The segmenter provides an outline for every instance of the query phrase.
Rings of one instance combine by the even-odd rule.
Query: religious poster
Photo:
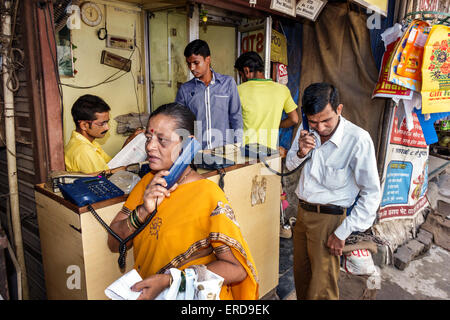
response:
[[[380,208],[378,215],[380,221],[383,221],[402,218],[413,218],[428,202],[426,196],[428,176],[428,147],[425,141],[422,130],[417,115],[413,112],[414,123],[414,127],[408,131],[405,119],[400,119],[401,123],[399,127],[399,119],[395,116],[392,128],[385,164],[382,187],[382,196]]]
[[[450,27],[443,25],[434,25],[432,28],[426,44],[423,59],[422,76],[422,113],[429,113],[450,112]]]

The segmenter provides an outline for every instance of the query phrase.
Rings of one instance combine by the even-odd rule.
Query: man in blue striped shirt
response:
[[[190,109],[195,115],[197,120],[197,133],[201,132],[202,144],[203,149],[210,149],[221,146],[238,142],[242,143],[243,129],[243,122],[242,118],[241,105],[235,80],[232,77],[214,72],[211,67],[211,63],[210,50],[208,44],[202,40],[194,40],[186,46],[184,53],[188,67],[195,78],[185,83],[179,88],[176,98],[176,102],[184,105]]]

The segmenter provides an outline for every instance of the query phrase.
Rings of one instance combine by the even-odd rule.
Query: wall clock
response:
[[[81,17],[83,22],[92,27],[99,25],[102,19],[102,13],[99,7],[95,3],[89,1],[85,2],[81,5]]]

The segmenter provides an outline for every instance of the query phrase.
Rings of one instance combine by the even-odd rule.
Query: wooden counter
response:
[[[62,198],[60,194],[54,193],[46,189],[42,183],[35,186],[35,194],[43,262],[48,299],[107,299],[103,290],[123,274],[134,267],[133,250],[127,251],[126,269],[122,272],[117,265],[118,253],[112,253],[107,246],[107,232],[85,207],[79,207]],[[278,285],[279,247],[280,177],[269,172],[262,163],[253,161],[235,165],[225,169],[224,190],[234,210],[243,235],[247,242],[254,259],[260,283],[260,298]],[[122,207],[127,196],[123,196],[92,204],[100,217],[109,224]],[[218,183],[220,176],[217,171],[199,170],[206,178]],[[274,156],[267,159],[268,164],[275,170],[280,171],[281,161],[279,157]]]

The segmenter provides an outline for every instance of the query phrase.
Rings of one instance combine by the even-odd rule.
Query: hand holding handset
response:
[[[306,153],[305,158],[309,153],[310,155],[312,151],[315,147],[315,140],[313,132],[313,130],[309,128],[308,118],[307,117],[304,111],[303,107],[301,107],[302,121],[303,131],[307,131],[307,134],[306,134],[302,132],[300,133],[299,144],[299,149],[300,147],[300,140],[305,138],[307,136],[309,137],[303,142],[304,144],[306,140],[307,145],[309,145],[309,151]],[[300,128],[297,130],[301,130]]]
[[[194,157],[201,149],[201,145],[196,139],[192,137],[188,137],[183,143],[182,147],[182,151],[180,155],[173,164],[169,170],[169,174],[163,178],[167,181],[166,189],[170,189],[178,180],[187,167],[190,165]]]
[[[303,109],[303,107],[299,108],[301,109],[302,118],[303,130],[309,131],[309,127],[308,120],[305,113]]]

